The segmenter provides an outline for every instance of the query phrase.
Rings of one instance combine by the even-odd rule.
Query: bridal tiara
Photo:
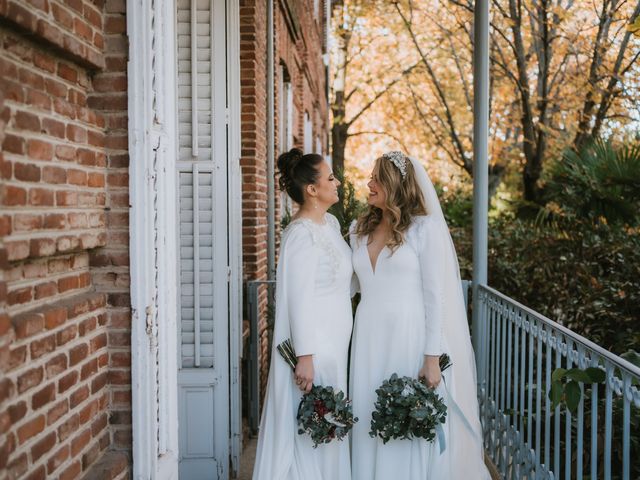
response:
[[[391,161],[399,170],[401,174],[403,179],[407,176],[407,157],[400,151],[392,151],[384,154],[383,153],[383,157]]]

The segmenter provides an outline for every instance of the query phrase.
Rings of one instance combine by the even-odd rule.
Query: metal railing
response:
[[[260,307],[260,287],[272,288],[275,287],[275,281],[269,280],[259,280],[246,282],[246,290],[247,312],[250,326],[249,339],[248,378],[247,384],[248,388],[248,399],[249,403],[248,414],[248,418],[249,428],[252,435],[256,434],[258,430],[260,419],[261,377],[260,346],[260,324],[261,312],[264,316],[271,309],[273,309],[273,296],[267,291],[267,307],[262,313]],[[269,329],[273,330],[267,319],[267,334],[269,335]]]
[[[478,290],[481,310],[479,317],[484,326],[478,365],[479,397],[485,449],[504,478],[511,479],[621,479],[640,478],[639,440],[640,434],[640,368],[609,352],[563,326],[520,304],[490,287],[480,286]],[[580,384],[581,396],[575,415],[564,404],[552,409],[548,395],[553,371],[558,368],[583,368],[596,367],[605,371],[605,384]]]

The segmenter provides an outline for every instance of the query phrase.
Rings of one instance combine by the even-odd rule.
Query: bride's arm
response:
[[[295,373],[297,384],[304,391],[310,390],[313,382],[314,373],[312,356],[315,352],[316,324],[313,318],[315,294],[315,277],[319,255],[313,244],[311,233],[300,226],[297,232],[292,232],[286,246],[287,261],[284,272],[286,276],[287,290],[288,315],[291,328],[293,346],[295,350],[299,360]]]
[[[424,354],[425,358],[423,367],[420,374],[425,377],[429,386],[436,386],[440,382],[441,376],[439,365],[439,356],[442,352],[442,347],[444,296],[442,279],[445,266],[445,243],[446,237],[441,230],[441,227],[434,218],[425,218],[420,237],[420,264],[422,280],[425,315],[426,334]]]

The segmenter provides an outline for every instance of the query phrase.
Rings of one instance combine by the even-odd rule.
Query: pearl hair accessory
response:
[[[407,176],[407,171],[406,167],[407,157],[400,151],[392,151],[384,154],[383,153],[383,157],[389,160],[399,169],[403,179]]]

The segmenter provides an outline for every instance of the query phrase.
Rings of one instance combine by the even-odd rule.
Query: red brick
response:
[[[67,29],[71,29],[73,25],[73,16],[64,8],[60,5],[56,3],[51,4],[53,14],[56,21]],[[64,77],[60,72],[60,70],[57,71],[59,75]]]
[[[41,91],[44,87],[44,81],[43,76],[39,74],[23,68],[21,68],[19,72],[19,79],[21,83],[25,84],[34,88]]]
[[[48,142],[36,139],[29,139],[27,143],[27,149],[29,157],[33,159],[40,160],[51,160],[53,156],[53,146]]]
[[[89,351],[88,344],[81,344],[72,348],[69,352],[69,366],[73,366],[77,364],[81,361],[86,358]]]
[[[76,206],[78,203],[78,196],[77,192],[71,191],[57,191],[56,194],[56,205],[61,206]]]
[[[70,103],[65,99],[56,97],[53,102],[54,111],[59,114],[70,119],[76,119],[77,115],[75,106]]]
[[[47,353],[49,353],[55,349],[56,344],[54,335],[49,335],[49,336],[36,340],[32,341],[30,347],[31,355],[31,359],[36,359]]]
[[[71,435],[76,432],[79,426],[78,415],[74,414],[66,420],[59,426],[58,431],[58,435],[61,443],[62,442],[67,439]]]
[[[101,148],[105,146],[104,134],[96,132],[90,130],[88,133],[88,143],[93,146],[100,147],[102,147]],[[126,149],[127,147],[128,146],[123,147]]]
[[[45,480],[46,478],[46,470],[44,466],[45,465],[40,465],[40,466],[31,471],[30,474],[23,480]]]
[[[31,450],[32,458],[36,461],[38,460],[55,446],[56,442],[56,436],[55,432],[51,432],[46,436],[35,444],[34,445]]]
[[[30,313],[31,314],[25,314],[14,317],[13,322],[16,338],[19,339],[25,338],[33,335],[43,330],[44,328],[44,319],[43,315]]]
[[[2,185],[2,197],[4,206],[21,206],[26,205],[27,195],[27,191],[23,188],[17,187],[10,185]]]
[[[38,116],[29,112],[21,111],[15,112],[15,124],[16,128],[40,133],[40,120]]]
[[[56,340],[57,345],[61,346],[76,338],[77,332],[77,326],[73,323],[57,333]],[[73,355],[75,350],[87,346],[84,344],[79,345],[70,351],[70,366],[75,365],[75,358]]]
[[[3,141],[2,146],[3,151],[20,155],[24,153],[25,143],[23,138],[10,134],[6,134]]]
[[[24,364],[26,359],[27,349],[26,345],[10,349],[9,354],[9,358],[8,371],[15,369],[15,368]]]
[[[67,357],[65,353],[61,353],[56,356],[48,360],[45,365],[46,375],[47,379],[54,377],[65,371],[67,367]]]
[[[47,267],[45,262],[39,261],[24,264],[23,273],[25,279],[42,278],[46,277],[48,272]]]
[[[83,402],[89,395],[89,390],[87,386],[82,386],[72,393],[70,397],[70,408],[73,409]]]
[[[67,214],[67,219],[71,228],[87,228],[88,226],[87,216],[86,213],[78,212],[72,212]]]
[[[89,286],[91,282],[91,274],[88,272],[84,272],[78,276],[78,287],[81,288],[85,288]]]
[[[41,177],[41,173],[40,169],[37,165],[21,163],[14,163],[14,175],[17,180],[28,182],[39,182]]]
[[[97,359],[93,359],[85,363],[81,368],[81,380],[85,380],[96,373],[97,373],[98,369]]]
[[[52,239],[48,238],[39,238],[37,239],[32,239],[30,242],[30,254],[33,256],[46,256],[54,254],[56,250],[56,243]]]
[[[89,449],[84,452],[82,456],[82,460],[83,470],[87,470],[97,459],[100,453],[100,446],[98,443],[94,443]]]
[[[67,312],[66,308],[62,307],[52,307],[44,312],[44,317],[45,327],[48,329],[52,329],[57,327],[65,322],[67,317]]]
[[[98,401],[94,399],[81,409],[79,413],[79,421],[81,425],[86,423],[90,420],[97,414],[99,410]]]
[[[81,170],[71,169],[67,171],[67,179],[68,183],[81,186],[87,186],[87,173]]]
[[[103,351],[98,357],[98,368],[101,369],[104,367],[108,366],[109,357],[107,351]]]
[[[47,404],[51,402],[55,399],[55,391],[56,391],[54,382],[50,384],[43,388],[37,392],[32,396],[32,409],[36,410]]]
[[[23,288],[15,290],[9,292],[7,302],[10,305],[24,304],[32,300],[33,296],[32,295],[32,287],[23,287]]]
[[[79,37],[91,42],[93,38],[93,31],[89,25],[85,22],[76,17],[74,20],[74,31]]]
[[[56,64],[55,60],[50,56],[45,55],[35,51],[33,59],[36,66],[44,70],[46,70],[50,73],[55,73]]]
[[[130,385],[131,381],[130,370],[110,370],[109,373],[109,383],[112,385]]]
[[[44,415],[39,415],[39,416],[29,421],[25,424],[18,428],[17,432],[19,444],[22,444],[35,435],[43,431],[45,424],[45,419]]]
[[[52,119],[48,118],[44,118],[42,122],[42,126],[45,133],[52,136],[62,139],[66,138],[65,137],[65,124],[57,120]]]
[[[70,161],[74,161],[76,158],[76,148],[70,145],[58,145],[56,148],[56,157],[61,160]]]
[[[48,183],[57,184],[61,184],[66,183],[67,179],[66,170],[62,168],[53,166],[48,166],[43,168],[43,180]],[[57,192],[58,194],[62,192]]]
[[[61,229],[65,228],[66,224],[66,217],[64,214],[60,214],[56,213],[57,214],[48,214],[44,216],[44,227],[51,229]]]
[[[45,111],[50,111],[52,103],[50,97],[41,92],[37,90],[31,89],[27,89],[27,98],[26,103],[34,108],[38,108]]]
[[[87,132],[84,128],[71,124],[67,126],[66,136],[67,134],[67,139],[73,142],[80,143],[85,143],[87,140]]]
[[[91,438],[91,430],[88,428],[82,432],[74,438],[71,442],[71,453],[74,457],[83,450],[83,449],[88,443]]]
[[[28,458],[26,452],[13,460],[7,465],[7,469],[10,475],[9,479],[10,478],[21,478],[26,472],[28,468]]]
[[[80,473],[82,469],[80,461],[79,460],[74,462],[66,468],[58,478],[60,480],[73,480],[79,477]],[[71,456],[74,457],[78,454],[72,450]]]
[[[64,83],[58,81],[48,77],[45,81],[45,88],[48,93],[55,97],[65,98],[67,94],[68,88]]]
[[[103,372],[95,377],[92,381],[91,386],[91,395],[95,394],[101,390],[106,385],[108,380],[108,376],[106,372]]]
[[[21,401],[9,407],[8,410],[11,422],[14,424],[18,423],[25,415],[27,411],[27,405],[25,401]]]
[[[90,187],[97,188],[104,187],[105,183],[105,178],[104,174],[94,173],[89,173],[88,180],[88,186]]]
[[[58,286],[60,293],[66,292],[66,291],[78,288],[78,276],[72,276],[70,277],[66,277],[58,280]]]
[[[58,380],[58,393],[62,394],[69,389],[77,384],[78,375],[78,371],[71,371]]]
[[[122,33],[123,35],[126,31],[126,20],[124,16],[114,16],[110,15],[106,17],[104,25],[104,30],[106,34]]]
[[[96,154],[94,151],[82,148],[78,150],[77,155],[78,163],[82,165],[92,166],[96,166]]]
[[[52,190],[40,188],[31,188],[29,191],[29,204],[35,206],[54,206],[54,193]]]
[[[38,385],[42,381],[43,377],[43,367],[36,367],[24,373],[18,377],[18,393],[20,394]]]
[[[91,353],[93,353],[98,350],[107,346],[107,337],[106,333],[101,333],[90,340],[90,349]]]
[[[15,394],[15,389],[14,384],[12,380],[8,378],[4,378],[4,379],[0,381],[0,402],[4,403],[7,400]],[[6,416],[4,410],[0,415],[0,434],[4,434],[8,425],[8,418],[1,418]]]
[[[94,27],[99,28],[103,28],[103,19],[102,12],[97,10],[90,4],[84,2],[84,16]],[[104,2],[100,1],[101,2],[96,2],[96,6],[103,8]]]
[[[91,317],[82,321],[79,326],[79,335],[84,336],[88,333],[96,329],[97,323],[96,317]]]
[[[64,446],[57,450],[55,454],[50,457],[47,462],[47,474],[50,476],[64,463],[69,456],[70,449],[68,445],[64,445]]]
[[[41,215],[31,214],[21,214],[19,213],[14,216],[14,228],[16,232],[36,230],[42,228],[43,223],[43,219]]]
[[[35,292],[34,299],[38,300],[42,298],[50,297],[58,293],[57,283],[52,281],[37,285],[35,288]]]

